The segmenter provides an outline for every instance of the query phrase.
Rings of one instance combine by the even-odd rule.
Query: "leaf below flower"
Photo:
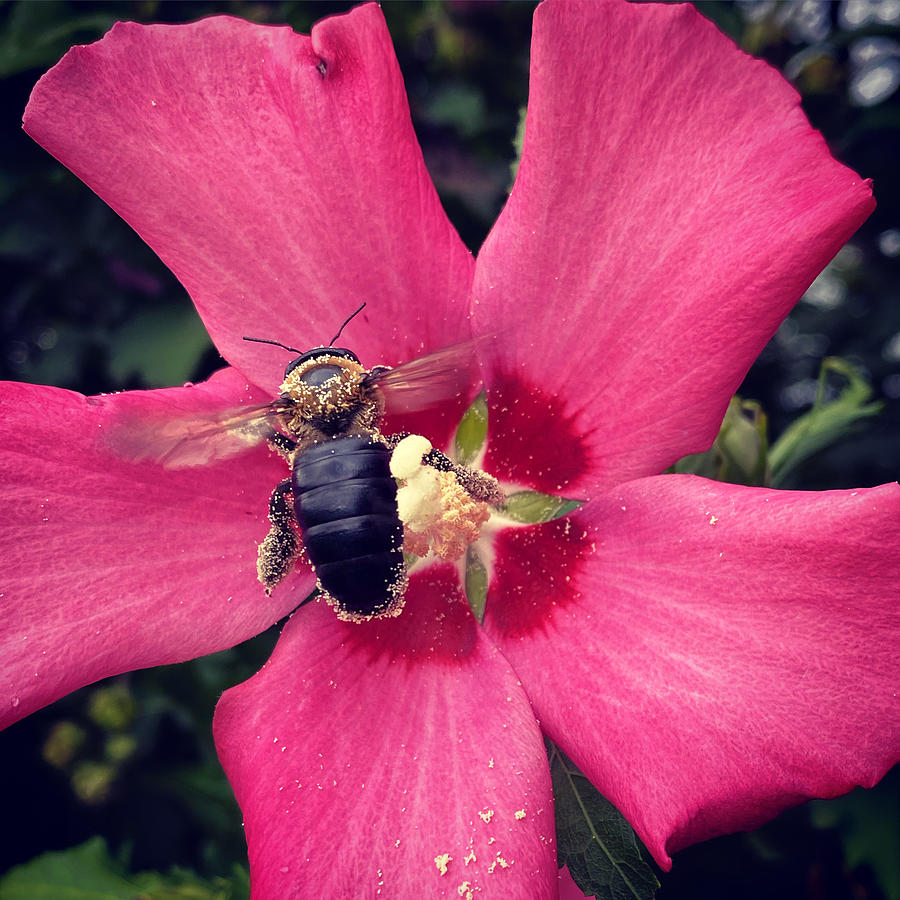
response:
[[[106,900],[131,900],[137,896],[151,900],[182,898],[193,900],[239,900],[249,895],[249,884],[246,871],[236,866],[232,879],[218,877],[209,882],[186,870],[177,869],[167,874],[151,871],[129,874],[111,857],[103,837],[94,837],[82,845],[57,852],[49,852],[11,870],[0,882],[0,895],[6,900],[74,900],[86,897],[102,897]]]
[[[618,810],[596,790],[590,782],[562,752],[558,747],[548,741],[555,809],[559,866],[566,865],[579,888],[587,895],[609,900],[648,900],[652,898],[659,883],[652,869],[642,856],[640,844],[631,827]]]

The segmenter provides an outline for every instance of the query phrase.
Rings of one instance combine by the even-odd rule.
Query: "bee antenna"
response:
[[[274,340],[243,336],[242,340],[253,342],[265,343],[277,346],[290,352],[301,353],[301,351],[283,344],[280,342]]]
[[[364,309],[367,304],[363,302],[360,307],[356,309],[353,313],[344,320],[337,333],[330,342],[328,346],[331,347],[340,336],[343,330],[350,321]]]

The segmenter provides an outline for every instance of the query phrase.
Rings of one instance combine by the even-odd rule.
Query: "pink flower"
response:
[[[536,11],[525,149],[513,194],[475,262],[446,219],[422,162],[385,23],[375,4],[320,22],[309,37],[224,17],[184,26],[117,25],[100,43],[74,48],[37,85],[25,116],[25,129],[132,224],[186,286],[229,367],[199,386],[94,397],[34,385],[6,384],[2,398],[3,724],[7,724],[81,686],[127,670],[179,661],[232,646],[290,613],[313,587],[313,574],[302,566],[267,598],[256,579],[256,546],[265,534],[268,493],[285,474],[283,462],[263,447],[215,464],[174,470],[122,459],[105,440],[111,426],[218,412],[274,397],[286,359],[277,349],[240,340],[247,333],[307,346],[323,342],[361,298],[370,302],[341,338],[369,365],[398,363],[470,336],[497,333],[482,360],[491,418],[484,468],[508,484],[589,501],[549,524],[497,530],[484,626],[470,615],[453,565],[438,564],[412,575],[403,615],[362,624],[342,623],[325,604],[308,604],[291,618],[268,665],[221,699],[214,724],[219,753],[244,813],[255,898],[386,896],[556,896],[553,802],[541,731],[557,742],[628,819],[661,865],[688,843],[760,823],[790,804],[875,783],[898,757],[897,666],[900,505],[899,486],[811,494],[754,489],[659,473],[682,455],[707,448],[749,365],[801,293],[874,207],[868,185],[831,158],[778,73],[742,54],[691,8],[553,3]],[[402,425],[444,446],[458,419],[445,411],[408,418]]]

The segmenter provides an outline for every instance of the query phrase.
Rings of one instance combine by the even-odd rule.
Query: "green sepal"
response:
[[[832,357],[823,360],[819,375],[817,394],[811,409],[792,423],[774,444],[769,455],[772,485],[777,487],[783,484],[788,475],[810,456],[844,438],[859,421],[879,414],[885,405],[881,402],[867,403],[872,394],[871,386],[852,364],[843,359]],[[825,395],[830,375],[835,375],[847,382],[835,399],[826,400]]]
[[[731,399],[718,434],[711,448],[706,452],[684,456],[668,471],[693,474],[728,483],[762,486],[768,483],[768,438],[767,417],[759,403],[736,396]]]
[[[472,544],[466,549],[465,592],[472,612],[479,624],[483,622],[488,586],[488,577],[486,568],[477,554]]]
[[[469,466],[478,457],[486,440],[488,424],[488,410],[485,391],[481,391],[464,414],[457,429],[454,441],[455,461],[459,464]]]
[[[560,867],[566,865],[577,886],[588,896],[595,896],[604,900],[650,900],[660,884],[652,867],[644,858],[641,844],[630,825],[616,808],[602,796],[557,746],[547,740],[553,788],[556,824],[558,861]]]
[[[509,495],[503,505],[498,509],[498,513],[514,521],[526,524],[534,524],[547,522],[566,515],[581,506],[583,501],[568,499],[531,490],[523,490]]]

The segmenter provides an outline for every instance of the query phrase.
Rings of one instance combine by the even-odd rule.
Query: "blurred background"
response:
[[[222,12],[307,33],[314,20],[350,7],[348,2],[44,2],[0,3],[0,204],[0,264],[3,268],[0,343],[0,378],[57,385],[87,393],[173,385],[202,379],[222,364],[181,286],[127,225],[20,130],[21,115],[34,82],[73,44],[95,41],[117,20],[183,22]],[[0,735],[0,787],[8,827],[0,848],[0,874],[49,850],[72,848],[99,834],[108,844],[83,847],[63,868],[91,871],[112,897],[116,878],[145,897],[239,898],[247,895],[242,821],[215,757],[209,724],[220,691],[252,674],[266,658],[278,633],[274,629],[241,647],[184,665],[135,673],[80,691]],[[884,409],[785,477],[785,487],[818,489],[868,486],[898,479],[900,453],[900,0],[845,0],[841,2],[748,0],[694,4],[744,48],[779,68],[802,94],[805,111],[839,158],[873,183],[879,208],[810,289],[753,367],[740,393],[762,404],[773,440],[813,404],[823,358],[841,356],[861,372]],[[505,200],[516,154],[514,142],[528,87],[528,54],[533,4],[522,2],[385,2],[383,7],[408,88],[414,125],[445,208],[469,247],[476,252]],[[659,898],[900,898],[900,778],[895,770],[876,790],[795,809],[759,831],[712,841],[678,854]],[[846,384],[833,374],[825,382],[826,397],[836,397]],[[22,896],[10,879],[0,882],[0,898]],[[168,872],[164,880],[129,874],[146,869]]]

